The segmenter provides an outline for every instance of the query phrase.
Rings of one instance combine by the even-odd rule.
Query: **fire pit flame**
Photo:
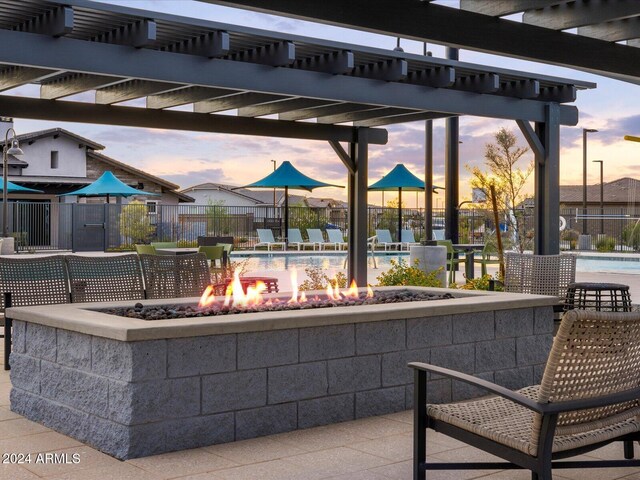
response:
[[[291,277],[292,292],[292,296],[288,303],[298,303],[298,294],[299,288],[298,290],[297,271],[295,267],[291,270],[290,278]]]
[[[263,305],[269,306],[282,303],[291,304],[300,304],[310,302],[316,303],[322,300],[316,295],[309,300],[304,291],[299,291],[297,271],[294,267],[291,272],[292,295],[289,300],[271,299],[265,300],[261,294],[267,290],[266,285],[260,281],[246,289],[246,294],[243,289],[239,274],[235,271],[233,279],[226,288],[224,301],[222,303],[222,307],[230,308],[235,307],[249,307]],[[338,283],[337,279],[333,279],[326,287],[326,293],[328,301],[342,301],[346,299],[360,299],[360,294],[356,282],[352,281],[349,288],[341,292]],[[218,304],[213,286],[207,286],[201,297],[198,306],[202,308],[212,307]],[[371,286],[367,284],[366,298],[373,298],[374,294]]]

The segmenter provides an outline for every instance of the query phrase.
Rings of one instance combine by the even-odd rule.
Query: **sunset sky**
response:
[[[271,170],[271,158],[278,161],[289,160],[306,174],[330,183],[346,184],[346,172],[341,162],[326,142],[296,141],[255,137],[183,132],[15,119],[16,132],[21,133],[59,126],[106,145],[105,154],[186,187],[208,181],[240,185],[259,179]],[[582,182],[582,128],[595,128],[600,131],[589,135],[589,184],[599,183],[599,167],[590,162],[595,159],[605,160],[604,173],[605,182],[625,176],[640,178],[640,144],[622,140],[625,134],[640,135],[640,86],[563,68],[483,54],[464,50],[459,53],[462,61],[496,66],[538,74],[545,74],[597,82],[597,90],[579,91],[576,105],[581,113],[578,127],[562,127],[561,132],[561,184],[577,184]],[[389,49],[395,47],[395,38],[266,15],[187,0],[101,0],[109,3],[297,34]],[[370,183],[377,180],[397,163],[404,163],[420,177],[424,170],[424,122],[389,127],[389,141],[387,145],[370,147]],[[469,197],[468,174],[463,165],[483,163],[484,146],[499,128],[506,127],[515,132],[525,144],[515,122],[475,117],[462,117],[460,123],[461,200]],[[434,121],[435,184],[442,184],[444,171],[444,120]],[[326,189],[318,190],[313,196],[346,197],[344,189]],[[407,52],[422,53],[422,43],[403,40],[401,45]],[[37,97],[37,86],[27,86],[10,93]],[[429,48],[436,57],[444,56],[444,48],[430,43]],[[370,203],[380,203],[380,193],[371,193]],[[409,207],[415,205],[415,195],[407,199]],[[393,197],[387,193],[385,201]],[[139,101],[127,104],[140,105]]]

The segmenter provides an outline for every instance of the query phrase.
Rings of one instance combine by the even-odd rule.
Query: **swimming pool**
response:
[[[239,262],[246,262],[246,270],[254,272],[265,271],[284,271],[296,267],[301,270],[308,266],[317,266],[324,270],[334,271],[343,269],[346,253],[303,254],[293,253],[275,253],[245,254],[241,252],[234,252],[231,260]],[[579,256],[577,263],[577,272],[597,272],[635,274],[640,274],[640,256]],[[380,253],[375,254],[378,269],[385,270],[391,266],[391,260],[403,259],[408,262],[409,256],[407,252]],[[369,268],[373,267],[371,256],[368,257]]]

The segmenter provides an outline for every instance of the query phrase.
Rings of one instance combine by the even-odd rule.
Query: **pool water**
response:
[[[253,272],[266,271],[283,271],[295,267],[300,271],[309,266],[315,266],[319,267],[323,270],[328,270],[334,272],[343,269],[346,257],[346,253],[342,254],[318,255],[293,254],[279,255],[277,253],[270,255],[232,255],[232,261],[246,263],[245,270]],[[403,259],[408,262],[409,258],[408,253],[396,253],[392,254],[376,254],[376,263],[378,268],[385,270],[391,266],[391,260],[396,260]],[[373,261],[370,254],[368,256],[368,266],[373,269]]]
[[[577,263],[576,271],[585,272],[621,273],[624,274],[640,274],[640,258],[636,257],[579,257]]]
[[[343,269],[346,254],[311,255],[307,254],[277,254],[243,255],[239,253],[233,255],[232,261],[246,263],[245,270],[249,272],[272,271],[286,271],[296,266],[299,271],[309,266],[317,266],[324,270],[334,272]],[[597,272],[635,274],[640,274],[640,257],[579,257],[577,263],[577,272]],[[376,253],[376,261],[378,269],[385,270],[391,266],[391,260],[399,261],[399,259],[410,260],[407,252],[401,253]],[[369,268],[373,267],[372,259],[369,254],[368,259]]]

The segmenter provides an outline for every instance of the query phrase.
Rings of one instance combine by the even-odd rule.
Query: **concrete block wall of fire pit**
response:
[[[539,381],[552,339],[553,318],[550,298],[497,293],[399,306],[352,307],[270,314],[248,314],[218,318],[148,321],[109,316],[80,305],[16,308],[8,312],[14,319],[14,348],[11,357],[11,409],[18,413],[122,459],[233,441],[404,410],[412,407],[412,373],[406,363],[418,360],[460,370],[515,389]],[[429,401],[439,402],[466,399],[483,393],[432,375],[428,388]]]

